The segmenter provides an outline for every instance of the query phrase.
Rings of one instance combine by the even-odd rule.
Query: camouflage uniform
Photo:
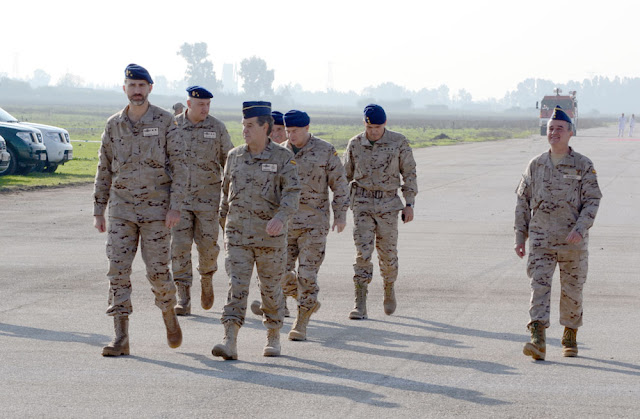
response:
[[[588,243],[588,232],[594,221],[602,194],[599,188],[593,163],[586,157],[570,149],[569,153],[554,167],[548,151],[531,160],[517,188],[517,204],[515,214],[515,224],[516,244],[524,244],[529,237],[529,253],[527,267],[527,273],[531,280],[530,324],[537,321],[549,328],[551,281],[557,264],[560,265],[561,296],[560,301],[560,324],[576,330],[582,323],[582,289],[587,277]],[[579,244],[568,244],[566,238],[571,231],[579,233],[583,239]]]
[[[150,104],[148,112],[135,124],[127,116],[127,108],[109,118],[102,136],[94,193],[94,215],[104,215],[108,204],[108,230],[107,253],[109,260],[108,276],[110,284],[108,315],[129,315],[132,311],[130,274],[139,239],[142,255],[155,298],[156,305],[164,312],[175,306],[175,290],[169,270],[170,252],[170,230],[164,225],[167,211],[181,209],[187,172],[183,157],[183,145],[177,130],[174,117],[168,112]]]
[[[281,329],[285,309],[280,281],[285,269],[285,251],[288,220],[297,211],[300,192],[295,161],[291,152],[269,140],[265,149],[253,157],[245,144],[230,151],[225,169],[222,190],[222,199],[220,207],[220,217],[226,217],[225,234],[225,267],[230,280],[230,286],[227,301],[223,311],[221,323],[234,322],[241,326],[244,322],[251,276],[255,262],[259,277],[265,326],[270,329]],[[266,231],[267,223],[274,217],[283,222],[284,227],[280,235],[270,236]]]
[[[194,125],[186,116],[186,111],[175,118],[185,147],[185,158],[188,168],[188,177],[184,203],[179,223],[173,228],[171,248],[174,282],[187,286],[192,286],[192,245],[195,241],[198,252],[198,270],[201,276],[210,278],[217,270],[217,260],[220,249],[217,242],[219,229],[218,212],[221,191],[222,173],[229,150],[233,147],[225,124],[208,114],[205,120]]]
[[[348,187],[343,166],[333,145],[310,134],[308,142],[295,156],[300,184],[302,188],[299,203],[299,209],[292,219],[288,234],[286,274],[283,278],[283,289],[285,296],[291,296],[298,299],[299,305],[310,309],[314,307],[317,301],[318,293],[317,275],[325,255],[326,239],[330,226],[329,187],[333,192],[333,199],[331,203],[334,213],[334,220],[346,222],[346,212],[349,204]],[[288,140],[283,145],[292,150],[291,144]],[[298,273],[295,272],[296,260],[299,262]]]
[[[354,279],[356,285],[367,285],[372,281],[373,267],[371,260],[374,244],[378,253],[381,273],[385,283],[394,283],[397,278],[398,270],[397,244],[398,234],[398,212],[405,207],[396,192],[400,187],[406,204],[413,205],[418,192],[416,170],[416,165],[409,142],[402,134],[386,129],[382,137],[372,144],[367,138],[365,132],[358,134],[349,141],[345,155],[345,167],[347,179],[350,183],[350,203],[354,219],[354,239],[357,250]]]

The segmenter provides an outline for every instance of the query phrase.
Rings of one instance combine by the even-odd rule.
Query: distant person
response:
[[[398,216],[400,212],[404,223],[412,222],[414,215],[415,196],[418,192],[416,166],[411,147],[406,137],[399,133],[386,129],[386,113],[380,105],[371,104],[364,107],[364,123],[365,131],[350,139],[345,154],[345,167],[347,179],[350,183],[350,204],[353,212],[354,226],[353,235],[357,253],[354,267],[355,307],[349,314],[349,319],[366,319],[368,315],[366,305],[368,288],[373,276],[373,265],[371,261],[373,250],[377,250],[384,287],[384,312],[388,315],[393,314],[396,308],[394,285],[398,275],[398,257],[397,252],[398,230]],[[400,198],[397,193],[400,187],[405,203]]]
[[[109,118],[102,136],[94,192],[94,227],[101,233],[108,230],[106,250],[109,261],[109,270],[107,274],[110,284],[107,314],[114,317],[115,339],[102,350],[102,356],[129,355],[128,317],[133,311],[131,300],[131,276],[132,264],[140,241],[140,248],[157,307],[161,309],[167,333],[168,344],[172,348],[180,347],[182,340],[182,334],[174,309],[176,302],[175,289],[169,268],[170,256],[170,229],[179,223],[187,172],[183,157],[183,145],[172,114],[149,103],[148,96],[153,86],[152,78],[146,69],[135,64],[126,66],[123,90],[129,99],[129,105]],[[108,206],[108,225],[104,216]]]
[[[171,247],[173,278],[177,287],[178,299],[175,309],[177,315],[191,315],[191,289],[193,281],[192,256],[192,245],[196,244],[198,255],[198,271],[200,275],[201,293],[201,305],[204,310],[208,310],[213,306],[214,296],[212,278],[218,268],[217,261],[220,249],[218,244],[219,226],[218,208],[220,203],[222,174],[228,153],[233,147],[228,131],[224,123],[209,114],[213,94],[202,86],[191,86],[186,89],[188,95],[186,111],[176,117],[177,125],[184,144],[185,159],[189,172],[185,193],[185,198],[179,223],[173,228]]]
[[[618,137],[622,137],[624,134],[626,123],[626,118],[624,115],[624,113],[623,112],[620,118],[619,116],[618,122],[618,126],[619,130],[618,133]]]
[[[270,137],[275,143],[280,144],[284,143],[287,139],[286,137],[284,121],[284,116],[281,112],[277,111],[273,111],[272,116],[274,120],[273,128]]]
[[[288,229],[286,271],[282,283],[284,295],[297,298],[298,306],[297,316],[293,326],[288,335],[288,340],[301,341],[307,340],[307,327],[311,316],[320,306],[318,299],[319,290],[318,273],[325,256],[326,240],[330,227],[339,233],[343,231],[346,225],[346,215],[349,203],[348,186],[343,165],[334,146],[310,133],[310,119],[307,113],[299,110],[291,110],[284,115],[284,120],[287,140],[283,145],[294,153],[301,189],[298,211],[293,216]],[[331,227],[331,209],[333,209],[333,224]]]
[[[632,137],[635,124],[635,116],[633,113],[629,121],[629,137]]]
[[[185,107],[181,102],[176,102],[172,107],[172,108],[174,115],[175,116],[179,115],[184,111]]]
[[[572,135],[572,120],[560,107],[556,107],[547,125],[547,134],[550,150],[536,157],[529,162],[517,189],[517,203],[515,213],[515,252],[521,259],[526,255],[525,242],[529,237],[529,251],[527,270],[531,286],[530,321],[527,326],[531,334],[531,342],[524,345],[523,353],[537,360],[544,360],[546,353],[545,329],[550,326],[550,306],[551,284],[556,265],[560,265],[560,324],[565,326],[562,341],[562,352],[564,357],[573,357],[578,355],[577,330],[583,323],[583,286],[587,278],[588,258],[588,232],[594,222],[602,194],[599,188],[593,163],[586,157],[576,152],[568,145]]]
[[[220,216],[226,219],[225,232],[225,266],[229,279],[229,289],[221,320],[225,331],[223,342],[213,347],[212,354],[227,360],[237,359],[237,337],[239,329],[244,324],[251,276],[255,265],[257,269],[262,301],[263,323],[267,329],[267,342],[263,351],[263,356],[280,356],[280,330],[283,323],[284,307],[281,280],[285,270],[287,227],[290,219],[297,210],[300,191],[296,166],[292,152],[274,143],[269,137],[273,124],[270,102],[261,101],[243,102],[243,137],[246,143],[229,151],[222,187],[222,198],[220,206]]]

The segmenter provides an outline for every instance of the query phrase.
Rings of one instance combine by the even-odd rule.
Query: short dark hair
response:
[[[273,126],[274,122],[274,118],[270,115],[259,115],[261,116],[257,116],[257,122],[259,126],[263,126],[266,122],[269,126],[268,127],[267,133],[268,137],[271,133]]]

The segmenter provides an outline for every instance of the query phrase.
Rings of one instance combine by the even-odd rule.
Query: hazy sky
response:
[[[170,80],[183,79],[186,63],[176,52],[183,43],[207,42],[218,78],[222,78],[222,66],[255,55],[264,59],[275,72],[274,86],[299,83],[306,90],[325,90],[329,84],[329,68],[332,74],[332,85],[335,90],[360,92],[363,88],[389,81],[415,90],[447,84],[453,92],[466,87],[475,100],[491,97],[500,98],[525,78],[548,78],[558,83],[600,76],[640,77],[639,19],[640,1],[601,1],[449,0],[437,1],[376,0],[270,1],[242,0],[174,2],[171,7],[160,7],[161,1],[20,0],[4,2],[1,8],[0,74],[29,79],[37,68],[51,74],[53,85],[66,72],[79,76],[87,83],[106,85],[121,84],[125,66],[131,62],[145,66],[153,76],[163,75]]]

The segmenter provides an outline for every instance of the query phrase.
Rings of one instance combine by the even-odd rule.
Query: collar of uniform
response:
[[[558,163],[562,162],[562,165],[573,166],[575,166],[575,155],[573,150],[570,146],[567,155]],[[552,162],[551,159],[551,151],[549,148],[548,152],[543,154],[543,163],[551,167],[554,167]]]
[[[276,146],[269,137],[267,144],[264,150],[255,156],[252,157],[247,145],[242,146],[241,151],[239,155],[243,156],[247,156],[251,157],[256,160],[265,160],[269,159],[273,150]]]
[[[148,110],[146,112],[142,117],[137,123],[152,124],[154,119],[155,108],[157,108],[153,105],[149,104]],[[133,125],[133,123],[127,115],[127,110],[129,109],[129,105],[128,105],[121,111],[120,115],[123,120],[130,121]]]
[[[316,139],[313,134],[310,133],[310,135],[309,139],[305,145],[299,150],[302,151],[308,147],[311,148],[313,147],[313,143],[315,143]],[[291,142],[287,139],[283,144],[283,146],[293,152],[293,148]]]
[[[373,146],[370,141],[367,137],[366,135],[366,131],[361,134],[362,136],[360,141],[363,146],[373,147]],[[377,144],[382,144],[387,143],[388,135],[388,131],[385,127],[385,130],[382,137],[378,140],[373,143]]]

